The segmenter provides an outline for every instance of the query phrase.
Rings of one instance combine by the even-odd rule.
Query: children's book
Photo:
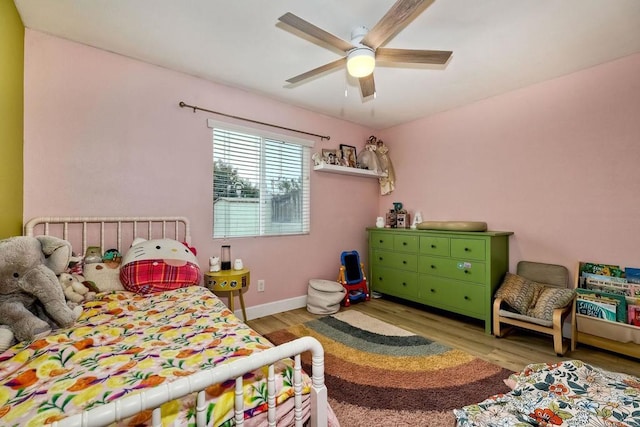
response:
[[[591,263],[584,263],[581,268],[581,272],[594,274],[598,275],[618,277],[624,277],[624,271],[618,265],[614,265]]]
[[[628,280],[624,277],[620,277],[603,275],[584,272],[583,271],[582,275],[587,283],[610,284],[627,284]]]
[[[625,268],[625,276],[627,280],[629,283],[640,284],[640,268],[626,267]]]
[[[616,305],[602,302],[578,298],[576,302],[577,313],[588,316],[607,320],[615,322],[617,318],[617,313]]]
[[[639,285],[631,284],[624,278],[596,275],[588,273],[583,273],[584,277],[584,282],[583,287],[587,289],[594,290],[633,297]]]
[[[579,300],[594,302],[598,302],[604,304],[612,305],[616,308],[615,313],[614,321],[625,323],[627,323],[627,303],[624,295],[620,295],[593,290],[577,288],[576,291],[577,291]]]
[[[628,305],[627,309],[628,311],[628,323],[635,326],[639,326],[640,328],[640,305]]]

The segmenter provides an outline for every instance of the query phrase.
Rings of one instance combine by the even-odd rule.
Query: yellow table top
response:
[[[223,270],[215,272],[206,272],[205,274],[208,278],[207,283],[207,287],[214,291],[233,291],[248,287],[250,282],[250,270],[246,268],[239,270]]]

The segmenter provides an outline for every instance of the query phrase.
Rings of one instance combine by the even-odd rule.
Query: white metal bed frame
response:
[[[205,426],[206,415],[205,388],[235,378],[235,398],[234,419],[237,426],[244,426],[243,375],[264,366],[268,367],[267,387],[268,391],[268,403],[267,420],[269,426],[276,426],[275,381],[274,364],[284,358],[294,357],[294,410],[296,426],[303,426],[302,401],[302,381],[301,352],[310,351],[312,355],[312,364],[310,401],[311,407],[310,426],[315,427],[324,427],[328,425],[327,391],[324,381],[324,351],[319,341],[312,337],[303,337],[254,354],[242,359],[199,372],[169,383],[160,385],[53,423],[53,427],[89,427],[106,426],[149,409],[153,409],[152,426],[162,426],[160,405],[196,392],[196,426]],[[105,249],[105,241],[114,244],[120,252],[137,237],[147,238],[171,238],[191,243],[190,224],[186,217],[38,217],[27,222],[24,228],[25,236],[54,235],[69,241],[74,249],[79,247],[83,254],[90,242],[99,241],[101,248]]]
[[[71,242],[74,250],[81,249],[78,253],[83,254],[88,245],[87,240],[91,239],[93,245],[100,245],[104,250],[107,237],[112,237],[116,247],[120,252],[127,248],[136,237],[148,239],[155,238],[171,238],[191,244],[191,229],[189,220],[185,217],[38,217],[30,220],[24,225],[24,234],[28,236],[39,235],[54,235]],[[80,242],[76,239],[80,237]]]

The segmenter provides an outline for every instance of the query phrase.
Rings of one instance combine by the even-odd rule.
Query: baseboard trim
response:
[[[307,295],[273,302],[250,307],[246,309],[247,316],[247,320],[251,320],[287,311],[299,308],[306,307],[306,303]],[[238,310],[235,310],[234,314],[242,320],[242,309]]]

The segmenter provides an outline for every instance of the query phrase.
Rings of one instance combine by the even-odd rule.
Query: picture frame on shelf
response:
[[[323,147],[322,152],[322,158],[324,162],[324,163],[332,165],[339,165],[340,163],[340,158],[336,149],[324,149]]]
[[[344,165],[350,167],[357,167],[357,156],[356,147],[354,146],[344,144],[340,144],[340,151],[342,155],[342,159],[344,159]]]

